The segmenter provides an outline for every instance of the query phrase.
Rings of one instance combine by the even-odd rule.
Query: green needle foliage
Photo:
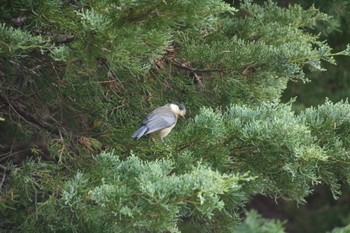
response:
[[[329,22],[331,18],[314,7],[304,9],[298,5],[283,7],[269,0],[262,4],[245,1],[237,8],[217,0],[185,1],[106,0],[100,1],[8,1],[0,1],[0,230],[7,232],[283,232],[283,222],[262,219],[256,212],[248,212],[244,222],[240,221],[244,207],[251,197],[258,194],[304,203],[316,184],[328,184],[335,198],[340,196],[340,184],[349,182],[350,105],[346,102],[333,103],[329,101],[317,108],[310,108],[297,115],[291,110],[291,103],[281,105],[280,98],[289,81],[308,81],[307,72],[325,71],[322,61],[335,64],[334,56],[350,54],[349,47],[342,51],[335,51],[318,35],[317,24]],[[151,143],[146,140],[133,141],[130,136],[148,112],[161,105],[174,101],[184,103],[188,110],[188,121],[181,120],[164,143]]]
[[[274,233],[284,233],[283,222],[275,220],[268,220],[264,219],[255,211],[250,211],[246,213],[246,217],[243,223],[238,226],[235,231],[235,232],[240,233],[252,233],[250,232],[259,233],[267,233],[265,232]]]
[[[215,217],[215,212],[223,210],[225,204],[221,196],[225,194],[231,196],[242,196],[241,185],[254,179],[247,175],[225,175],[211,169],[199,163],[193,166],[190,172],[185,173],[175,172],[174,160],[166,159],[144,162],[137,157],[133,155],[122,161],[112,153],[103,153],[96,158],[96,167],[89,172],[83,173],[78,172],[74,178],[67,182],[63,187],[61,198],[51,198],[39,207],[38,215],[25,225],[23,229],[31,229],[33,223],[43,226],[41,232],[53,231],[80,232],[139,232],[145,230],[151,232],[179,232],[177,225],[179,217],[198,216],[209,220]]]

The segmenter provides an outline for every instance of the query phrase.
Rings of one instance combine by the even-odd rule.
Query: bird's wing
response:
[[[143,125],[147,127],[148,129],[146,133],[144,134],[147,134],[166,128],[173,126],[176,122],[177,118],[176,118],[175,114],[156,114],[154,115],[150,115],[143,121]]]

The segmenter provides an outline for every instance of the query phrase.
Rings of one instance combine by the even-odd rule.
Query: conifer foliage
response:
[[[144,0],[62,1],[58,0],[18,1],[2,1],[0,5],[0,175],[0,229],[6,232],[258,232],[284,232],[282,222],[265,220],[254,211],[248,212],[244,222],[240,222],[242,210],[252,195],[262,194],[303,203],[315,184],[328,184],[335,197],[341,196],[339,184],[349,182],[349,156],[350,105],[345,101],[333,104],[329,101],[317,108],[311,108],[297,115],[291,109],[291,104],[281,104],[279,99],[288,81],[306,81],[305,70],[324,71],[321,60],[333,64],[335,55],[349,55],[349,47],[343,51],[332,51],[325,41],[320,39],[315,27],[318,22],[328,23],[329,17],[313,7],[305,9],[298,5],[282,7],[270,0],[261,5],[247,0],[237,8],[217,0],[148,1]],[[150,143],[146,140],[132,141],[131,134],[145,114],[156,107],[172,101],[185,103],[190,118],[180,122],[164,143]]]

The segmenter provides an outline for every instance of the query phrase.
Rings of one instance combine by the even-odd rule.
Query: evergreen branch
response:
[[[1,164],[0,165],[0,170],[1,168],[4,172],[5,173],[11,170],[10,169],[10,168],[7,167]],[[1,188],[2,184],[0,184],[0,190],[1,192]]]
[[[131,10],[128,16],[127,17],[127,21],[129,22],[133,22],[141,20],[143,20],[147,17],[153,18],[152,17],[158,14],[152,13],[153,12],[155,8],[151,8],[139,15],[135,14],[134,16],[132,11]]]
[[[0,41],[0,44],[2,44],[6,46],[8,49],[10,53],[12,50],[10,46],[11,45],[9,45],[6,43],[2,41]]]
[[[179,203],[179,202],[191,204],[195,205],[199,205],[201,203],[194,201],[193,201],[186,197],[184,197],[180,198],[175,199],[175,201],[173,202],[178,203]]]
[[[301,62],[307,60],[321,59],[327,57],[332,57],[342,55],[349,56],[350,54],[350,45],[347,45],[347,48],[342,51],[340,51],[336,53],[330,53],[318,55],[313,55],[306,57],[298,58],[293,60],[289,60],[289,62]]]
[[[222,72],[234,70],[232,69],[214,68],[206,69],[200,69],[189,67],[188,65],[182,64],[171,59],[165,58],[166,60],[167,61],[173,65],[181,69],[187,70],[195,73],[198,72],[198,73],[215,72]]]
[[[25,45],[21,45],[17,46],[17,47],[24,50],[31,49],[39,48],[42,49],[46,48],[47,50],[47,46],[33,45],[23,46]]]
[[[309,60],[320,59],[324,58],[325,57],[331,57],[339,55],[343,55],[339,53],[328,53],[330,54],[320,55],[316,55],[305,57],[294,59],[290,59],[289,62],[292,63],[297,63]]]
[[[6,171],[9,169],[4,166],[0,164],[0,168],[3,169],[3,174],[2,179],[0,183],[0,192],[1,194],[1,190],[6,177]]]
[[[106,59],[102,58],[99,59],[101,63],[107,67],[111,73],[113,78],[114,78],[114,81],[118,83],[123,91],[125,91],[125,89],[122,83],[113,69],[111,68]]]
[[[60,135],[60,131],[54,126],[44,121],[41,121],[37,119],[32,115],[28,113],[23,111],[9,100],[5,94],[4,95],[2,91],[0,91],[2,96],[9,106],[16,114],[18,117],[30,125],[31,125],[38,129],[44,129],[47,131],[56,135]]]

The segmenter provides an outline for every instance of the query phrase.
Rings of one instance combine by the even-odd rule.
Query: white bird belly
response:
[[[162,139],[168,135],[171,131],[174,128],[175,124],[171,126],[172,127],[165,128],[161,130],[154,132],[150,135],[153,137],[157,137],[161,139]]]

